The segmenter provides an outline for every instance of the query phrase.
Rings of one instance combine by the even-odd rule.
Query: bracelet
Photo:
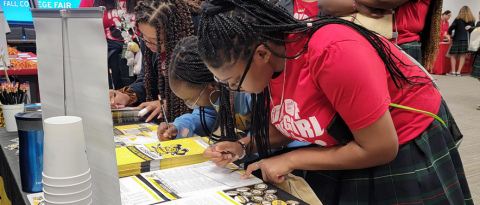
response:
[[[356,13],[357,10],[357,1],[355,0],[353,0],[353,8]]]
[[[238,140],[237,142],[241,145],[243,149],[243,153],[241,157],[240,156],[239,160],[243,159],[246,155],[246,146],[243,141]]]

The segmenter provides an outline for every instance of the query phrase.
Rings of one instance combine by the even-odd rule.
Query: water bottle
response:
[[[42,192],[43,185],[42,182],[43,160],[43,127],[41,111],[35,111],[31,112],[24,112],[16,114],[15,116],[17,124],[19,139],[19,158],[21,178],[22,190],[29,193]]]

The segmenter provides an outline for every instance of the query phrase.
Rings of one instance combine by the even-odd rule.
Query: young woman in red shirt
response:
[[[199,51],[205,63],[217,80],[231,90],[252,93],[253,118],[251,131],[253,137],[242,138],[237,142],[219,142],[215,148],[209,148],[203,153],[219,166],[224,166],[238,158],[221,151],[229,151],[238,156],[257,152],[262,160],[248,166],[245,178],[253,171],[261,169],[263,180],[276,183],[285,181],[285,175],[297,169],[308,170],[306,180],[324,204],[473,204],[455,139],[461,138],[458,132],[452,137],[455,124],[446,104],[428,76],[393,44],[387,40],[364,28],[348,21],[327,17],[305,21],[295,19],[288,12],[265,1],[251,0],[213,0],[202,3],[203,12],[199,32]],[[302,148],[277,156],[268,158],[270,150],[288,144],[293,140],[315,143],[316,147]],[[413,111],[406,107],[414,108],[430,114]]]
[[[448,30],[450,25],[449,22],[450,17],[451,19],[451,15],[452,15],[450,10],[446,10],[442,15],[441,25],[441,36],[440,41],[443,42],[450,42],[451,40],[451,38],[449,34],[448,35]]]

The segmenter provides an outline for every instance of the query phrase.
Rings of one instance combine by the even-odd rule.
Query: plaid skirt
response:
[[[453,42],[450,49],[450,54],[464,54],[469,53],[468,48],[468,41],[453,41]]]
[[[396,159],[387,164],[370,168],[358,170],[332,171],[307,171],[306,180],[315,192],[324,205],[378,205],[402,204],[469,205],[473,203],[465,175],[461,159],[454,140],[449,129],[443,127],[436,119],[420,136],[410,142],[401,146]],[[447,124],[447,127],[451,128],[453,120],[446,106],[443,102],[438,114]]]
[[[480,49],[479,49],[476,54],[475,59],[473,65],[472,71],[471,72],[471,76],[475,78],[480,79]]]
[[[410,42],[399,45],[405,52],[416,60],[420,63],[421,63],[422,57],[421,47],[421,43],[417,41],[412,41],[414,42]]]

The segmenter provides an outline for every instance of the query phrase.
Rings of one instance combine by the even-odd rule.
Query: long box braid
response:
[[[139,23],[144,23],[152,26],[156,28],[157,38],[157,45],[159,52],[163,43],[165,48],[165,60],[157,59],[157,63],[158,79],[158,88],[162,99],[166,100],[166,113],[169,121],[172,121],[183,114],[191,112],[181,99],[172,94],[168,81],[168,69],[172,52],[175,46],[182,38],[194,35],[192,15],[200,13],[200,8],[190,3],[183,0],[146,0],[140,2],[135,9],[136,20],[137,28]],[[152,52],[147,48],[144,56],[145,68],[145,78],[144,82],[146,91],[147,101],[151,101],[157,98],[153,96],[149,79],[152,75],[151,68]],[[164,36],[163,42],[160,41],[160,34],[163,29]],[[161,68],[165,68],[165,75]]]

